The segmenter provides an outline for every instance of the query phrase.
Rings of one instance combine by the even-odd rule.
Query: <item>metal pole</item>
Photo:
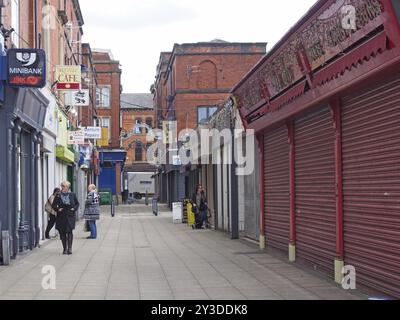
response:
[[[235,240],[240,238],[239,231],[239,212],[238,181],[238,177],[236,172],[237,170],[237,164],[235,160],[235,133],[233,127],[232,138],[232,142],[231,146],[232,150],[232,154],[231,175],[231,211],[232,209],[231,216],[231,223],[232,230],[231,235],[231,239]]]

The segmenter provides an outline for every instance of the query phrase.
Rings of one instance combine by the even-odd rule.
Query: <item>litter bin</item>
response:
[[[103,205],[111,205],[112,201],[112,190],[110,189],[101,189],[100,191],[99,189],[100,200],[100,204]]]

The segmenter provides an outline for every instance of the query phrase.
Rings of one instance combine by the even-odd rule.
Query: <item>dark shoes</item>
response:
[[[65,250],[63,251],[63,255],[67,255],[68,252]]]
[[[68,255],[72,255],[72,251],[68,251],[67,254]]]
[[[88,239],[97,239],[93,237],[88,236],[90,237],[85,238]]]

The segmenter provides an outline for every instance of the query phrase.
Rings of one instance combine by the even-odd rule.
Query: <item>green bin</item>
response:
[[[99,189],[100,200],[100,204],[103,205],[111,205],[112,199],[112,189],[101,189],[100,191]]]

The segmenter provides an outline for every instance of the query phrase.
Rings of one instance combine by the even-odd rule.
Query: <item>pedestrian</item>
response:
[[[50,239],[50,232],[56,223],[56,219],[57,213],[52,207],[52,205],[56,196],[56,195],[60,193],[60,188],[55,188],[52,195],[49,197],[45,205],[45,210],[47,214],[47,220],[48,222],[47,227],[45,233],[45,237],[46,239]]]
[[[63,254],[72,255],[73,233],[74,228],[75,230],[76,218],[76,213],[80,205],[77,198],[75,194],[70,191],[71,184],[67,180],[61,184],[61,192],[56,196],[52,205],[53,209],[57,212],[56,228],[59,232],[63,247]]]
[[[88,224],[91,235],[86,239],[96,239],[97,237],[97,232],[96,221],[100,219],[100,198],[95,185],[91,184],[93,185],[89,185],[88,189],[88,193],[85,205],[84,218]]]
[[[207,201],[203,187],[200,184],[196,186],[196,190],[192,197],[191,201],[193,206],[193,210],[195,215],[195,225],[192,226],[193,229],[202,229],[208,225],[208,218],[207,214],[208,206]]]

